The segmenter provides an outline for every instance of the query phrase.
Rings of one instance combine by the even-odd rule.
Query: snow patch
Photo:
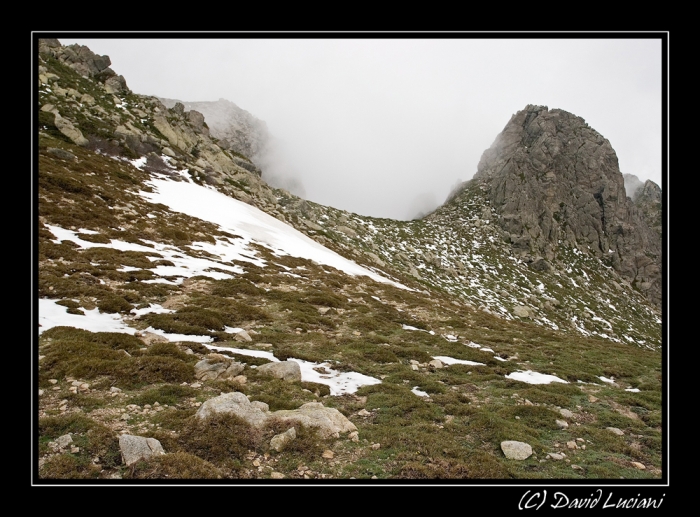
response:
[[[507,378],[520,381],[531,384],[548,384],[554,382],[567,383],[569,382],[552,375],[544,374],[528,370],[529,371],[519,371],[506,375]]]

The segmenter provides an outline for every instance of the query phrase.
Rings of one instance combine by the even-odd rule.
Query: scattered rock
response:
[[[274,436],[271,440],[270,444],[271,448],[278,452],[282,451],[286,447],[288,443],[295,439],[297,435],[294,426],[283,433]]]
[[[66,434],[57,438],[54,443],[55,443],[56,448],[60,449],[64,448],[73,443],[73,442],[72,438],[70,434]]]
[[[231,413],[245,420],[251,425],[257,428],[261,428],[268,419],[267,413],[251,403],[247,396],[239,392],[230,392],[208,400],[202,404],[195,415],[200,418],[205,418],[210,415],[222,413]]]
[[[256,371],[288,381],[301,381],[301,372],[299,364],[294,361],[283,361],[279,362],[270,362],[258,367]]]
[[[345,234],[350,237],[357,237],[357,232],[351,228],[344,226],[341,225],[336,227],[336,230]]]
[[[127,467],[143,459],[147,459],[154,455],[161,455],[165,453],[160,442],[153,438],[124,434],[119,437],[119,444],[123,461]]]
[[[528,307],[523,305],[519,305],[519,306],[514,307],[512,312],[516,316],[521,317],[530,318],[534,317],[534,310]]]
[[[566,429],[570,426],[569,425],[566,421],[558,419],[556,419],[555,422],[558,427],[562,429]]]
[[[517,441],[503,441],[500,445],[505,456],[509,459],[524,460],[531,456],[533,453],[532,447],[528,443]]]
[[[309,427],[316,427],[319,431],[320,436],[324,438],[332,437],[338,437],[340,433],[352,432],[357,430],[356,426],[351,422],[341,413],[337,409],[324,407],[322,403],[318,402],[309,402],[294,410],[282,410],[270,413],[273,417],[286,421],[296,422]]]
[[[77,128],[76,129],[69,120],[62,117],[58,114],[58,111],[54,111],[55,118],[54,119],[54,124],[58,130],[76,144],[80,146],[86,146],[89,142]]]
[[[252,342],[252,339],[248,332],[244,330],[240,330],[235,334],[234,338],[236,341],[245,342]]]
[[[620,436],[624,435],[624,432],[618,428],[612,427],[607,427],[606,429],[611,432],[615,434]]]
[[[61,159],[74,162],[78,161],[77,157],[72,153],[68,151],[58,148],[54,148],[51,147],[47,148],[47,152]]]
[[[309,402],[294,410],[282,410],[270,412],[265,409],[267,405],[262,406],[259,402],[250,402],[247,396],[239,392],[230,392],[208,400],[202,404],[195,416],[205,418],[210,415],[221,413],[231,413],[245,420],[251,425],[257,428],[262,428],[268,420],[272,418],[288,423],[298,423],[305,426],[317,428],[322,438],[337,437],[342,433],[356,431],[357,427],[335,408],[328,408],[319,402]]]
[[[216,355],[225,358],[222,360],[217,357],[204,359],[195,364],[195,377],[200,380],[209,380],[234,378],[244,370],[245,366],[241,363],[230,360],[219,354],[210,354],[210,356]]]

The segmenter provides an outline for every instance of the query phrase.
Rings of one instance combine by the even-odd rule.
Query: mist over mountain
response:
[[[374,482],[489,479],[664,480],[664,348],[663,193],[655,183],[622,176],[612,144],[578,115],[532,104],[513,115],[483,154],[472,180],[458,181],[442,206],[429,194],[405,202],[409,220],[369,217],[304,199],[264,123],[229,100],[198,102],[139,95],[111,67],[111,60],[79,45],[64,46],[56,38],[36,41],[38,100],[36,111],[37,263],[34,359],[37,433],[34,445],[36,483],[75,479],[108,484],[126,480],[298,481],[364,479]]]

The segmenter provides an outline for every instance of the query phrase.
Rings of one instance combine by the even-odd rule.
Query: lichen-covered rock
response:
[[[337,409],[324,407],[322,403],[318,402],[309,402],[294,410],[282,410],[272,413],[273,417],[286,421],[297,422],[304,426],[317,428],[321,437],[326,438],[333,436],[336,437],[341,433],[351,432],[357,430],[356,426],[341,413]]]
[[[272,362],[262,365],[257,368],[258,372],[273,376],[288,381],[301,381],[301,370],[299,364],[294,361],[282,361],[280,362]]]
[[[224,413],[233,414],[241,418],[253,426],[259,428],[265,424],[269,416],[266,412],[251,404],[247,396],[239,392],[230,392],[208,400],[201,405],[196,414],[197,418],[205,418],[211,415]]]
[[[270,444],[271,448],[278,452],[282,451],[286,447],[288,443],[297,438],[296,431],[293,427],[283,433],[276,435],[271,439]]]
[[[147,459],[154,455],[159,455],[166,454],[161,444],[157,439],[124,434],[119,437],[119,444],[123,460],[125,465],[129,466],[143,459]]]
[[[232,392],[220,395],[205,402],[196,413],[196,417],[203,418],[216,414],[227,413],[236,415],[244,420],[254,427],[261,428],[271,419],[289,423],[297,423],[304,426],[316,428],[322,438],[337,437],[342,433],[350,432],[358,430],[354,424],[335,408],[328,408],[317,402],[306,403],[296,410],[282,410],[273,412],[267,411],[267,405],[262,406],[257,402],[250,402],[247,396],[239,392]]]
[[[194,368],[195,372],[195,377],[200,380],[228,379],[232,379],[238,375],[244,370],[245,366],[241,363],[229,360],[204,359],[195,364]]]
[[[524,460],[531,456],[533,452],[531,446],[525,442],[513,441],[503,441],[500,445],[505,456],[509,459]]]
[[[81,131],[74,127],[74,125],[68,119],[64,118],[56,111],[54,111],[55,118],[54,119],[54,124],[58,130],[76,144],[81,146],[85,146],[90,142],[83,135]]]

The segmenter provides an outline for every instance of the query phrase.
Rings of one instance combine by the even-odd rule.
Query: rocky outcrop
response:
[[[91,51],[88,47],[75,44],[63,47],[57,39],[39,39],[39,53],[48,54],[70,67],[82,76],[92,78],[103,84],[109,93],[130,92],[123,76],[117,74],[110,68],[111,60],[107,55],[100,56]]]
[[[184,161],[183,165],[200,181],[216,185],[223,185],[226,179],[245,186],[252,192],[262,188],[259,171],[252,162],[227,149],[210,136],[204,113],[184,107],[182,103],[175,102],[166,107],[158,98],[135,95],[129,90],[125,79],[110,68],[111,62],[109,56],[99,56],[86,47],[77,44],[64,46],[56,39],[40,39],[39,44],[40,61],[39,72],[41,111],[54,115],[41,117],[46,130],[55,129],[77,145],[104,148],[122,147],[129,156],[164,155]],[[90,92],[77,92],[74,76],[66,72],[66,66],[89,80],[85,85]],[[250,197],[249,193],[239,192],[240,196]],[[108,116],[108,110],[119,108]]]
[[[660,187],[654,182],[647,180],[635,193],[633,198],[634,204],[642,216],[649,227],[657,234],[661,240],[663,219],[662,218],[662,192]]]
[[[245,156],[251,158],[260,153],[268,142],[269,136],[266,124],[232,102],[221,98],[217,101],[187,102],[172,99],[162,98],[160,99],[167,107],[172,108],[178,103],[182,104],[185,110],[195,110],[203,115],[206,125],[213,136],[219,140],[219,144],[224,148],[232,150]]]
[[[271,419],[316,428],[320,436],[324,438],[358,430],[354,424],[335,408],[328,408],[317,402],[309,402],[294,410],[269,411],[267,405],[259,402],[250,402],[247,396],[239,392],[229,392],[208,400],[200,408],[195,415],[199,418],[205,418],[211,415],[223,413],[236,415],[244,420],[254,427],[261,428]]]
[[[487,194],[501,227],[516,253],[529,260],[544,258],[551,263],[555,259],[561,242],[595,255],[641,291],[658,307],[661,303],[661,245],[660,234],[651,229],[638,209],[626,195],[623,177],[619,169],[617,157],[609,141],[589,126],[583,119],[565,111],[541,106],[530,105],[514,115],[489,149],[483,153],[474,180]]]

